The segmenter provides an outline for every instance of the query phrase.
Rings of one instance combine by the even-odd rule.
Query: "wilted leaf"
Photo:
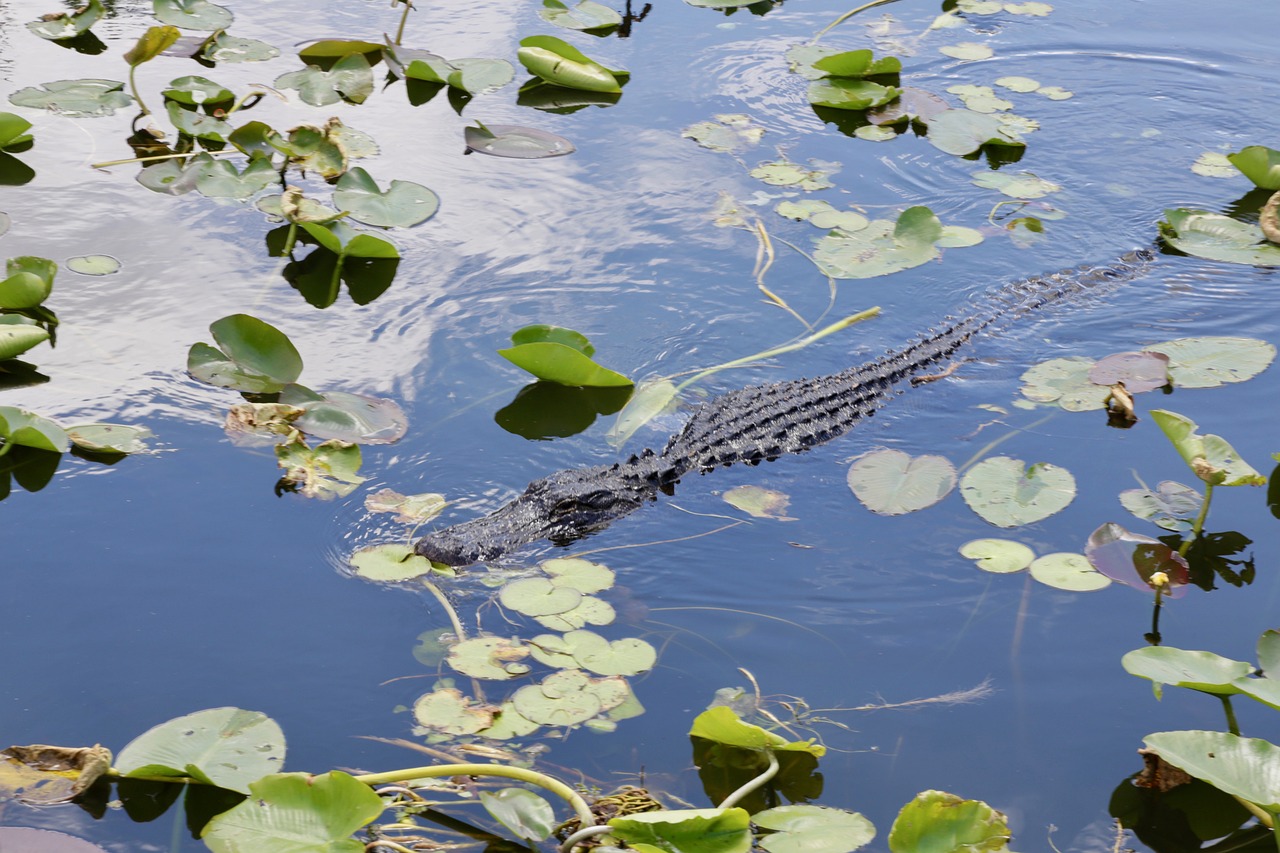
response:
[[[356,474],[361,464],[360,446],[339,441],[327,441],[311,449],[299,436],[290,442],[276,446],[277,466],[286,470],[277,488],[297,491],[306,497],[313,497],[327,500],[348,495],[367,479]]]
[[[442,494],[426,493],[407,496],[390,489],[383,489],[366,497],[365,502],[366,509],[371,512],[392,512],[397,513],[395,521],[408,524],[421,524],[434,518],[448,505]]]
[[[1111,579],[1141,590],[1152,590],[1158,586],[1166,597],[1179,597],[1185,593],[1185,587],[1189,580],[1189,569],[1186,560],[1170,547],[1152,538],[1130,532],[1117,524],[1106,522],[1091,534],[1085,547],[1085,555],[1096,569]]]
[[[1088,378],[1092,383],[1102,386],[1108,386],[1123,382],[1127,392],[1138,393],[1155,390],[1169,384],[1169,369],[1170,361],[1167,355],[1156,351],[1115,353],[1100,360],[1089,369]]]
[[[797,520],[785,515],[790,499],[788,495],[778,491],[752,485],[744,485],[727,490],[722,497],[727,503],[755,517],[768,518],[783,521]]]
[[[692,139],[701,147],[716,151],[725,152],[735,151],[757,144],[763,136],[764,129],[752,123],[749,116],[738,114],[721,114],[713,117],[714,120],[698,122],[682,130],[682,137]]]

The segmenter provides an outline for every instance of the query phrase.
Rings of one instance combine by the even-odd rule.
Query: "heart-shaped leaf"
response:
[[[384,227],[408,227],[426,221],[439,209],[439,197],[429,189],[419,184],[407,181],[393,180],[387,192],[380,191],[374,179],[362,168],[356,167],[349,170],[339,179],[334,192],[334,203],[356,220],[366,224]]]
[[[1029,466],[1021,460],[1004,457],[992,457],[976,464],[964,476],[961,482],[961,493],[966,503],[985,520],[999,527],[1014,527],[1039,521],[1065,508],[1076,495],[1075,480],[1067,470],[1048,463],[1036,463]]]

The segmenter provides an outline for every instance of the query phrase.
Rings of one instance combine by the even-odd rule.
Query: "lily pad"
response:
[[[871,125],[867,125],[857,128],[854,132],[855,137],[869,141],[876,142],[883,142],[892,140],[897,138],[898,132],[890,128]]]
[[[385,582],[399,582],[427,575],[433,571],[430,561],[423,557],[415,555],[411,546],[391,543],[362,548],[354,552],[349,559],[349,563],[358,575],[372,581]]]
[[[1143,488],[1122,491],[1118,496],[1122,506],[1138,518],[1150,521],[1160,527],[1176,532],[1191,530],[1192,521],[1198,513],[1203,502],[1203,496],[1195,488],[1167,480],[1159,483],[1154,490]]]
[[[756,518],[769,518],[782,521],[791,521],[797,519],[785,515],[790,499],[785,493],[753,485],[742,485],[729,490],[721,497],[728,503]]]
[[[1170,360],[1167,355],[1157,352],[1145,351],[1116,353],[1101,359],[1089,369],[1088,378],[1094,384],[1108,386],[1123,383],[1126,390],[1132,393],[1140,393],[1155,390],[1170,384],[1169,371]]]
[[[770,185],[792,187],[806,191],[811,191],[828,188],[835,186],[828,178],[834,172],[820,168],[806,169],[801,165],[785,160],[762,163],[749,171],[749,175]]]
[[[287,336],[266,322],[245,314],[235,314],[218,320],[209,328],[220,349],[201,343],[193,345],[188,356],[187,370],[194,378],[212,385],[253,393],[273,393],[296,381],[302,370],[303,365],[301,357]]]
[[[540,568],[549,575],[553,586],[572,588],[585,595],[600,592],[613,587],[615,580],[615,573],[604,565],[579,558],[553,558],[540,564]]]
[[[363,842],[351,837],[353,833],[376,819],[384,809],[383,800],[366,785],[343,772],[334,770],[320,775],[293,773],[266,776],[251,784],[248,798],[237,806],[212,818],[203,831],[201,838],[214,853],[250,853],[269,850],[290,853],[321,851],[328,853],[361,853],[365,848]]]
[[[59,41],[74,38],[88,31],[106,12],[101,0],[89,0],[85,5],[71,12],[54,13],[45,16],[39,21],[27,23],[27,28],[40,37],[49,40]]]
[[[753,815],[751,820],[756,826],[775,831],[760,840],[761,847],[771,853],[845,853],[859,849],[872,841],[876,835],[874,825],[861,814],[811,804],[794,804],[771,808]]]
[[[544,663],[562,668],[573,667],[584,669],[605,676],[633,676],[651,670],[656,662],[656,650],[649,643],[637,638],[624,638],[611,642],[590,630],[580,629],[567,632],[561,637],[550,635],[541,635],[530,641],[534,658]]]
[[[628,71],[610,69],[590,58],[562,40],[551,36],[532,36],[521,40],[517,56],[522,65],[532,74],[550,83],[567,88],[606,93],[621,93],[621,84],[630,76]]]
[[[621,704],[630,693],[622,677],[614,676],[595,680],[578,669],[566,669],[550,674],[540,684],[523,686],[513,694],[511,701],[516,711],[531,722],[549,726],[576,726]]]
[[[356,473],[360,467],[362,458],[359,446],[339,441],[326,441],[311,449],[299,436],[292,441],[278,445],[275,449],[278,466],[286,470],[276,489],[295,491],[306,497],[328,500],[349,495],[366,479]]]
[[[544,20],[561,27],[588,32],[610,29],[622,25],[622,18],[614,9],[592,0],[581,0],[572,6],[558,0],[543,0],[543,7],[538,14]]]
[[[1180,208],[1165,210],[1165,219],[1159,223],[1161,239],[1179,251],[1205,259],[1259,266],[1280,265],[1280,245],[1268,242],[1259,225],[1239,221],[1205,210]]]
[[[692,139],[701,147],[720,152],[731,152],[755,145],[760,141],[765,132],[764,128],[755,125],[749,116],[738,114],[718,114],[710,121],[698,122],[684,129],[681,133],[682,137]]]
[[[525,327],[512,335],[513,347],[498,351],[504,358],[542,380],[575,387],[604,387],[625,386],[633,384],[627,377],[599,365],[590,358],[595,351],[580,333],[558,327],[537,325]]]
[[[1032,562],[1028,571],[1034,579],[1049,586],[1059,589],[1078,592],[1095,591],[1111,585],[1111,579],[1097,571],[1083,554],[1064,552],[1058,552],[1041,556]]]
[[[1039,521],[1065,508],[1076,495],[1075,480],[1067,470],[1048,463],[1036,463],[1028,466],[1021,460],[1005,457],[991,457],[976,464],[962,478],[960,486],[965,503],[986,521],[999,527],[1015,527]]]
[[[984,60],[992,57],[994,53],[990,47],[982,43],[968,42],[963,42],[938,48],[939,52],[954,58],[964,60]]]
[[[170,720],[152,728],[129,743],[115,759],[115,769],[124,776],[194,777],[208,784],[248,794],[252,783],[265,775],[282,769],[285,757],[285,739],[279,725],[264,714],[232,707],[222,707],[200,711]]]
[[[944,110],[928,122],[928,141],[936,147],[947,153],[961,156],[973,154],[988,145],[1008,147],[1025,147],[1025,143],[1017,132],[995,115],[978,113],[968,110]]]
[[[1029,2],[1011,3],[1005,3],[1003,7],[1005,11],[1014,14],[1036,17],[1044,17],[1050,14],[1053,9],[1051,4],[1046,3],[1035,0],[1029,0]]]
[[[95,254],[79,256],[66,259],[63,265],[70,271],[81,275],[96,276],[109,275],[119,271],[121,265],[118,259],[108,255]]]
[[[782,216],[799,221],[807,221],[816,227],[826,230],[838,229],[845,232],[853,232],[865,229],[871,222],[866,217],[852,210],[839,210],[826,201],[815,199],[803,199],[796,201],[787,201],[779,202],[774,211]]]
[[[464,139],[469,150],[493,156],[515,159],[542,159],[572,154],[576,149],[572,142],[564,137],[539,129],[513,125],[494,124],[464,128]]]
[[[1166,597],[1176,598],[1184,595],[1189,578],[1189,569],[1186,560],[1174,550],[1158,540],[1128,531],[1119,525],[1109,522],[1101,526],[1089,536],[1084,554],[1096,569],[1111,579],[1140,590],[1161,589]]]
[[[27,410],[9,406],[0,406],[0,439],[4,442],[3,446],[15,445],[64,454],[69,448],[69,438],[63,428],[51,420]]]
[[[959,247],[974,245],[981,241],[981,235],[972,229],[944,226],[927,207],[917,206],[903,211],[896,222],[885,220],[872,220],[865,228],[855,232],[835,231],[820,239],[814,253],[814,260],[823,272],[835,278],[863,279],[884,275],[919,266],[940,256],[939,246]]]
[[[1011,573],[1020,571],[1028,567],[1035,558],[1035,553],[1031,548],[1019,542],[1003,539],[985,538],[970,541],[959,547],[959,553],[964,557],[974,560],[979,569],[993,573]]]
[[[274,84],[277,88],[297,90],[302,101],[313,106],[326,106],[345,100],[358,104],[363,103],[373,91],[373,77],[368,60],[362,55],[357,53],[342,58],[327,71],[321,69],[317,66],[309,65],[300,70],[286,73],[277,77]]]
[[[942,791],[928,790],[919,794],[900,810],[887,838],[891,853],[963,853],[967,851],[1004,851],[1011,836],[1006,816],[982,801],[965,799]]]
[[[493,725],[495,710],[489,706],[477,705],[457,689],[450,687],[440,687],[418,698],[412,707],[415,723],[427,730],[448,735],[466,735],[475,734]]]
[[[1051,100],[1065,100],[1074,97],[1074,93],[1061,87],[1051,86],[1045,86],[1036,90],[1036,94],[1041,95]]]
[[[1227,155],[1227,160],[1258,187],[1272,191],[1280,190],[1280,152],[1260,145],[1246,147],[1238,152]]]
[[[447,661],[453,669],[468,676],[492,680],[504,680],[522,676],[530,670],[527,665],[518,663],[530,655],[530,648],[513,639],[497,637],[478,637],[458,642],[450,648]]]
[[[1190,419],[1170,411],[1157,409],[1151,411],[1151,417],[1170,440],[1183,459],[1196,475],[1206,482],[1216,485],[1234,486],[1243,485],[1266,485],[1266,478],[1245,462],[1230,444],[1220,436],[1211,434],[1199,435],[1197,424]]]
[[[956,471],[950,461],[943,457],[929,455],[913,457],[903,451],[882,449],[862,455],[854,461],[847,474],[847,483],[859,501],[871,511],[884,515],[899,515],[923,509],[940,501],[955,487]]]
[[[14,358],[49,339],[48,331],[36,325],[34,321],[18,315],[0,315],[0,361]]]
[[[611,834],[631,847],[646,853],[661,851],[696,851],[700,853],[747,853],[753,848],[749,813],[745,810],[737,807],[726,809],[694,809],[664,810],[626,815],[609,819]],[[685,0],[689,5],[702,6],[713,2],[718,6],[734,6],[745,5],[745,0]]]
[[[206,0],[153,0],[155,17],[163,23],[186,29],[201,30],[222,30],[228,28],[235,18],[230,11],[224,7],[216,5]]]
[[[1040,83],[1034,79],[1021,76],[1004,76],[995,80],[995,84],[1015,92],[1024,93],[1032,92],[1040,88]]]
[[[147,451],[149,447],[146,443],[147,439],[155,438],[153,433],[147,428],[108,423],[90,423],[70,426],[66,428],[67,436],[76,447],[85,452],[107,455],[122,455]]]
[[[297,52],[299,57],[306,65],[313,65],[328,69],[341,58],[355,53],[362,54],[371,66],[381,60],[384,49],[383,45],[367,41],[342,39],[323,39],[310,43]]]
[[[112,115],[116,110],[133,104],[133,98],[123,92],[124,83],[112,80],[86,78],[81,79],[53,81],[37,87],[27,87],[9,96],[9,102],[15,105],[43,109],[71,117],[89,117]]]
[[[1175,386],[1183,388],[1208,388],[1251,379],[1267,368],[1276,357],[1276,347],[1268,342],[1252,338],[1224,336],[1183,338],[1147,346],[1146,351],[1163,354],[1169,358],[1168,372]]]
[[[265,61],[278,57],[281,51],[268,43],[257,39],[233,36],[221,31],[214,33],[206,42],[200,54],[205,60],[216,63],[233,63]]]
[[[1061,186],[1045,180],[1029,172],[1014,174],[1002,172],[980,172],[973,175],[973,182],[976,186],[994,189],[1009,197],[1021,199],[1036,199],[1061,190]]]
[[[18,310],[35,308],[45,301],[51,293],[58,268],[56,263],[49,259],[33,256],[21,256],[7,260],[5,266],[6,279],[0,280],[0,309],[14,309]]]
[[[537,577],[519,579],[505,584],[499,592],[499,600],[504,607],[533,617],[559,614],[571,610],[579,604],[583,594],[570,586],[557,586],[550,579]]]
[[[400,256],[395,245],[388,241],[370,234],[358,231],[342,221],[334,221],[326,223],[303,221],[299,223],[304,231],[322,246],[340,256],[379,259],[395,259]]]
[[[1144,744],[1167,762],[1227,793],[1258,805],[1274,816],[1280,812],[1280,778],[1275,771],[1280,765],[1280,747],[1262,739],[1241,737],[1225,732],[1199,731],[1174,731],[1151,734],[1144,738]]]
[[[1218,695],[1234,695],[1241,692],[1235,681],[1251,674],[1254,667],[1248,663],[1229,659],[1208,651],[1192,651],[1171,647],[1148,647],[1126,653],[1121,660],[1122,667],[1131,674],[1152,681],[1158,697],[1163,685],[1177,686]]]
[[[893,56],[874,58],[872,50],[867,49],[859,49],[845,52],[827,53],[812,60],[810,66],[826,76],[840,78],[859,78],[869,76],[900,73],[902,69],[901,59]],[[788,58],[796,57],[797,53],[789,52]]]
[[[425,186],[409,181],[393,180],[386,191],[380,191],[374,179],[362,168],[354,167],[340,177],[333,192],[334,203],[359,222],[382,227],[409,227],[425,221],[435,214],[439,207],[439,197]]]
[[[891,102],[902,94],[902,89],[892,86],[887,86],[867,80],[842,77],[833,77],[811,81],[808,91],[808,102],[815,106],[846,110],[864,110],[882,106]]]
[[[427,52],[414,52],[408,64],[403,66],[403,73],[407,78],[449,86],[472,95],[477,95],[496,90],[510,82],[514,76],[514,69],[506,60],[479,58],[464,58],[451,61]]]
[[[1013,103],[997,96],[991,87],[969,84],[959,84],[948,87],[947,92],[958,96],[964,103],[967,109],[978,113],[989,114],[1013,109]]]
[[[1203,151],[1191,166],[1191,171],[1202,176],[1224,178],[1234,177],[1241,173],[1226,155],[1217,152]]]
[[[1109,392],[1107,388],[1094,383],[1088,378],[1095,361],[1081,356],[1052,359],[1036,365],[1024,372],[1021,377],[1023,385],[1020,390],[1023,397],[1038,402],[1055,403],[1067,411],[1083,411],[1103,409]]]
[[[806,752],[819,759],[826,753],[826,747],[812,740],[790,741],[778,734],[742,720],[735,711],[725,705],[718,705],[701,712],[692,723],[689,735],[732,747],[756,751],[766,749],[777,751],[791,751]]]
[[[205,153],[195,158],[183,173],[189,179],[194,178],[196,189],[207,198],[229,198],[244,201],[264,189],[279,183],[279,174],[268,159],[252,159],[241,173],[229,160],[216,160]]]
[[[534,843],[544,840],[550,836],[557,824],[552,806],[542,797],[527,789],[510,787],[494,792],[482,791],[479,796],[482,804],[492,817],[504,826],[517,838]]]
[[[439,515],[448,504],[443,495],[435,493],[425,493],[407,496],[390,489],[382,489],[375,493],[367,496],[365,500],[365,508],[371,513],[396,513],[395,521],[410,524],[419,524],[430,520]]]

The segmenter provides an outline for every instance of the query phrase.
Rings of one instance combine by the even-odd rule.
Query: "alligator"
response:
[[[494,560],[517,548],[544,539],[561,546],[600,530],[663,495],[670,495],[683,476],[741,462],[752,465],[809,449],[840,436],[877,411],[909,381],[950,358],[979,332],[991,330],[1043,307],[1109,282],[1138,278],[1155,257],[1151,250],[1142,249],[1125,254],[1110,264],[1075,268],[1007,283],[991,293],[965,317],[951,319],[904,348],[832,375],[750,386],[719,395],[700,405],[680,432],[674,435],[659,453],[649,448],[621,462],[564,470],[532,482],[521,495],[490,514],[429,533],[415,544],[415,553],[441,565],[461,566]]]

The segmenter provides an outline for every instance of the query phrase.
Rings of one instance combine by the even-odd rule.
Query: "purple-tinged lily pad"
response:
[[[1088,374],[1089,380],[1097,385],[1108,386],[1123,382],[1127,391],[1137,393],[1155,390],[1169,384],[1168,368],[1169,364],[1169,357],[1163,353],[1153,352],[1121,352],[1105,357],[1093,365]]]
[[[1185,587],[1189,581],[1189,567],[1187,561],[1173,549],[1155,539],[1128,531],[1118,524],[1107,522],[1091,534],[1085,548],[1085,554],[1091,564],[1100,572],[1118,582],[1142,590],[1161,588],[1165,597],[1176,598],[1185,593]]]

